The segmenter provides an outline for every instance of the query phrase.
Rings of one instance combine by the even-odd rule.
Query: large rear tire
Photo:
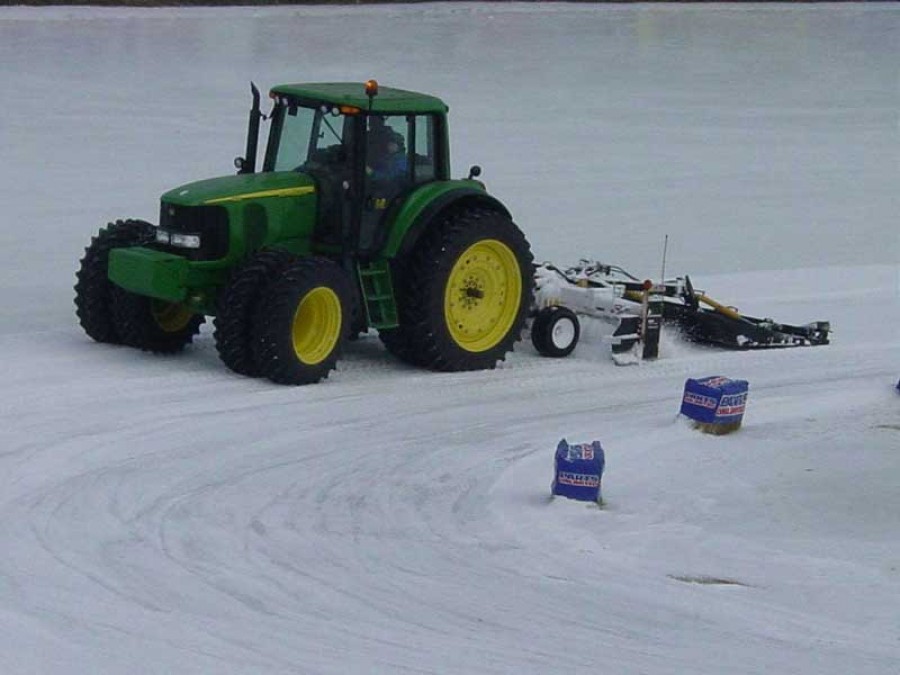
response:
[[[254,314],[253,323],[253,355],[262,375],[277,383],[295,385],[315,383],[327,377],[336,366],[350,330],[352,305],[352,288],[347,274],[336,264],[328,260],[317,258],[306,258],[294,263],[269,285]]]
[[[196,314],[180,303],[172,303],[132,293],[114,285],[111,290],[111,308],[114,327],[123,344],[155,353],[173,353],[181,351],[199,331],[200,326],[205,320],[204,316]]]
[[[122,340],[113,322],[111,306],[111,291],[114,286],[108,279],[108,260],[110,250],[144,244],[152,240],[154,228],[151,224],[140,220],[119,220],[114,223],[110,223],[97,234],[86,249],[76,276],[75,295],[76,314],[85,333],[95,341],[103,343],[120,344]]]
[[[252,345],[252,319],[257,306],[265,295],[268,285],[282,274],[298,258],[289,252],[278,249],[269,249],[257,253],[241,265],[233,274],[228,284],[219,295],[214,323],[214,339],[219,356],[228,368],[237,373],[249,376],[260,376],[260,370],[254,359]]]
[[[532,255],[525,237],[508,216],[496,211],[478,208],[453,211],[424,236],[407,261],[402,264],[396,293],[400,320],[398,328],[382,332],[382,340],[390,351],[408,362],[440,371],[461,371],[491,369],[510,352],[520,336],[533,295]]]

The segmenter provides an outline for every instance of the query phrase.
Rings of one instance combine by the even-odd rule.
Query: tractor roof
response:
[[[357,107],[365,110],[369,110],[369,100],[363,83],[300,83],[278,85],[272,88],[271,92],[305,100]],[[389,113],[446,113],[449,107],[438,98],[426,94],[386,87],[380,87],[372,102],[371,111]]]

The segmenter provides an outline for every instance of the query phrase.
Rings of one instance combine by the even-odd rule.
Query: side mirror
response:
[[[480,176],[482,172],[481,167],[477,165],[473,165],[469,171],[468,180],[471,180]]]

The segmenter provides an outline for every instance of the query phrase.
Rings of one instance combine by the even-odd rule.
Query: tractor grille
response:
[[[194,261],[216,260],[226,256],[229,248],[228,215],[226,209],[220,206],[183,206],[161,203],[159,227],[169,232],[200,235],[201,246],[198,250],[157,243],[156,248],[182,256]]]

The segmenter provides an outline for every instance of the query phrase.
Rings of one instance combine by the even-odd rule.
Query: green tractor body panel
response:
[[[284,84],[271,88],[272,96],[283,95],[302,101],[320,102],[352,107],[372,113],[382,113],[445,114],[450,109],[441,99],[425,94],[387,87],[380,87],[377,95],[370,100],[366,93],[364,83],[307,83],[303,84]]]
[[[213,314],[215,290],[227,281],[227,272],[248,254],[264,246],[279,247],[301,256],[311,254],[311,235],[316,222],[317,195],[313,180],[305,174],[294,172],[263,173],[220,177],[187,184],[166,192],[161,199],[160,231],[168,233],[199,231],[201,239],[212,237],[219,239],[219,255],[210,260],[195,260],[175,249],[160,250],[144,247],[111,250],[108,276],[112,282],[131,292],[171,302],[183,302],[206,314]],[[203,231],[203,225],[196,226],[197,214],[218,213],[215,219],[225,231]],[[184,225],[174,224],[185,215],[192,220]]]
[[[229,242],[226,256],[216,263],[218,267],[229,267],[249,253],[263,246],[277,245],[299,255],[309,255],[311,234],[315,224],[317,203],[315,183],[309,175],[296,172],[266,172],[221,177],[190,183],[166,192],[162,197],[160,227],[165,228],[167,217],[175,214],[179,207],[217,207],[226,210]]]
[[[314,187],[312,180],[307,176],[294,172],[279,172],[275,173],[260,173],[223,176],[189,183],[175,188],[163,194],[161,198],[163,202],[183,206],[240,203],[259,198],[292,196],[279,193],[285,190]]]
[[[223,285],[227,278],[227,270],[215,268],[208,263],[191,262],[182,256],[143,247],[116,248],[110,251],[108,274],[112,282],[128,291],[157,299],[186,304],[199,313],[212,314],[214,310],[214,288]]]
[[[110,253],[109,262],[109,278],[117,285],[131,292],[173,302],[181,302],[186,299],[189,262],[185,257],[141,247],[113,249]]]
[[[461,201],[466,200],[490,205],[504,213],[508,213],[499,201],[489,195],[482,183],[474,180],[451,180],[427,183],[415,190],[392,215],[386,224],[389,233],[381,255],[386,258],[394,258],[410,248],[421,232],[441,210]]]

